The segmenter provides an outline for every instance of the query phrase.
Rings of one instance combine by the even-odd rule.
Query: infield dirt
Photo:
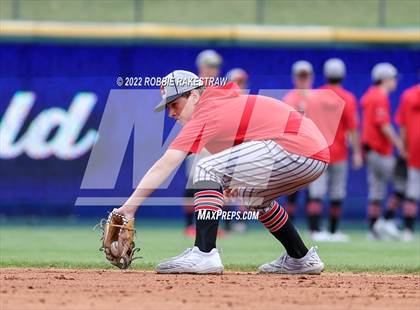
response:
[[[222,275],[159,275],[149,271],[85,270],[55,269],[21,269],[1,268],[0,309],[122,309],[226,309],[399,309],[419,309],[420,301],[420,275],[353,274],[349,273],[324,273],[320,276],[263,275],[252,273],[242,273],[228,272]]]

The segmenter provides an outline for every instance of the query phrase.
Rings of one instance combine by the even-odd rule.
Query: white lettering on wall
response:
[[[82,138],[78,140],[80,133],[97,101],[97,97],[95,94],[86,92],[77,93],[67,111],[61,108],[54,107],[43,111],[31,122],[26,132],[16,141],[17,137],[31,109],[35,102],[35,94],[32,92],[17,92],[13,97],[0,123],[0,159],[11,159],[25,153],[30,157],[36,159],[42,159],[47,158],[53,155],[61,159],[73,159],[81,156],[91,149],[97,139],[97,134],[96,130],[89,130]],[[57,128],[57,130],[53,137],[47,140],[52,131]]]

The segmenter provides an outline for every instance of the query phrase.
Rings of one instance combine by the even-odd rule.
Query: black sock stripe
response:
[[[279,219],[274,222],[274,224],[281,220],[284,216],[285,213],[286,215],[286,213],[285,209],[280,206],[279,207],[278,212],[275,212],[277,213],[273,216],[270,216],[270,218],[262,223],[265,225],[270,222],[269,221],[273,220],[275,216],[276,216],[280,213],[282,212],[282,208],[283,209],[283,213],[279,218]],[[269,226],[273,226],[273,224],[271,225]]]
[[[269,230],[273,228],[287,216],[287,212],[284,212],[282,216],[275,222],[271,225],[266,227],[268,228],[266,229],[270,229]]]
[[[278,208],[271,216],[266,219],[262,221],[260,221],[264,224],[268,222],[274,218],[281,210],[281,208],[280,210],[281,206],[278,206]]]

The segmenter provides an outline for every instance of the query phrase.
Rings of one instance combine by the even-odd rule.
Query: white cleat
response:
[[[332,242],[348,242],[350,241],[350,237],[348,235],[338,231],[334,232],[336,233],[330,233],[328,242],[329,241]]]
[[[409,229],[404,229],[401,234],[400,236],[400,240],[404,242],[412,242],[414,239],[414,232]]]
[[[329,241],[330,235],[330,233],[326,231],[314,231],[310,232],[310,234],[311,239],[315,242],[322,242]]]
[[[312,247],[308,252],[303,258],[297,259],[291,257],[286,253],[273,262],[264,264],[259,267],[259,272],[262,273],[292,274],[320,274],[324,269],[324,264],[321,260],[316,252],[316,247]]]
[[[391,239],[397,240],[400,239],[400,232],[397,227],[394,221],[392,220],[386,220],[382,218],[379,218],[375,223],[373,227],[374,232],[382,239],[386,240]]]
[[[160,263],[156,267],[156,273],[182,273],[205,274],[219,274],[223,273],[224,267],[222,263],[218,250],[215,248],[208,253],[200,251],[198,247],[194,246],[193,248],[189,248],[179,255]]]

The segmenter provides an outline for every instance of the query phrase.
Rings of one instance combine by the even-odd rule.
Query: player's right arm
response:
[[[397,134],[394,129],[390,123],[385,123],[381,125],[381,131],[393,144],[398,150],[400,154],[404,159],[406,156],[405,150],[403,142]]]
[[[144,176],[133,193],[132,194],[122,207],[115,210],[117,212],[123,214],[128,218],[133,218],[137,209],[152,192],[160,186],[175,169],[180,165],[187,155],[185,152],[174,149],[168,149],[165,153],[148,171]]]
[[[359,134],[358,129],[358,124],[359,122],[357,108],[356,98],[354,95],[350,94],[349,98],[346,103],[345,109],[346,115],[346,123],[349,130],[349,137],[350,143],[352,147],[352,154],[353,152],[352,158],[353,168],[357,170],[363,166],[363,158],[362,154]]]
[[[353,168],[357,170],[361,168],[363,164],[363,159],[360,145],[360,141],[359,134],[357,128],[353,129],[352,128],[349,132],[350,142],[352,147],[353,153],[353,159],[352,157],[353,164]]]
[[[406,148],[407,144],[407,135],[406,128],[404,127],[400,127],[400,137],[405,148]]]

